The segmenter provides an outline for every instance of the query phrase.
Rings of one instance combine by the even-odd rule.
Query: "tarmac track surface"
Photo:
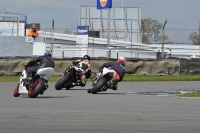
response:
[[[200,98],[187,98],[163,96],[138,95],[133,92],[162,91],[194,90],[200,90],[199,86],[200,82],[196,81],[192,82],[120,82],[117,91],[109,90],[96,94],[88,94],[86,89],[90,87],[90,82],[84,88],[80,87],[76,87],[70,90],[66,90],[64,89],[59,91],[54,89],[55,83],[49,83],[49,87],[44,94],[32,99],[27,97],[28,96],[13,97],[13,91],[17,83],[6,83],[0,82],[0,133],[200,133]]]

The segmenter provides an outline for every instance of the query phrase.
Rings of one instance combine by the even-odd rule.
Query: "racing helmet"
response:
[[[117,62],[121,62],[120,61],[124,63],[126,63],[126,59],[123,57],[118,57]]]
[[[48,50],[44,52],[44,56],[48,56],[52,57],[51,51],[48,51]]]
[[[88,55],[84,55],[82,59],[83,60],[89,60],[90,62],[90,56]]]

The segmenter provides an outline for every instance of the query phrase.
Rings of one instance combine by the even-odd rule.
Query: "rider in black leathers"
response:
[[[27,77],[30,78],[34,75],[37,71],[38,70],[42,68],[50,67],[54,68],[55,67],[55,63],[52,58],[51,52],[50,51],[46,51],[43,56],[41,56],[31,59],[25,66],[26,71],[27,73]]]
[[[74,86],[80,86],[84,87],[86,84],[86,79],[90,78],[91,77],[91,73],[92,67],[90,61],[90,56],[88,55],[84,55],[82,59],[78,60],[72,62],[73,65],[78,67],[79,68],[78,72],[79,76],[78,74],[80,81],[76,83],[71,84]]]

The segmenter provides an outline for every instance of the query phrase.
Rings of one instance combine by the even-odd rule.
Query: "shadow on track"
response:
[[[71,96],[39,96],[35,98],[31,98],[29,99],[41,99],[54,98],[67,98]],[[28,96],[20,96],[22,97],[18,97],[21,98],[29,98]]]
[[[104,95],[124,95],[128,93],[98,93],[96,94],[92,94],[95,95],[99,95],[97,94]]]
[[[77,89],[73,88],[75,89],[70,89],[66,91],[75,90],[84,90],[85,91],[89,89]],[[66,90],[65,88],[64,90]]]

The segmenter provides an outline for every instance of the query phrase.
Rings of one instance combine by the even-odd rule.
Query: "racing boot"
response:
[[[117,80],[113,85],[114,86],[110,87],[110,89],[117,90],[118,84]]]
[[[84,87],[86,84],[86,80],[85,75],[81,75],[80,78],[80,83],[79,83],[81,87]]]
[[[44,93],[44,91],[42,91],[41,90],[40,95],[43,95]]]
[[[72,86],[79,86],[79,83],[72,83]]]
[[[79,86],[83,87],[87,84],[83,84],[82,82],[78,82],[76,83],[72,83],[73,86]]]

